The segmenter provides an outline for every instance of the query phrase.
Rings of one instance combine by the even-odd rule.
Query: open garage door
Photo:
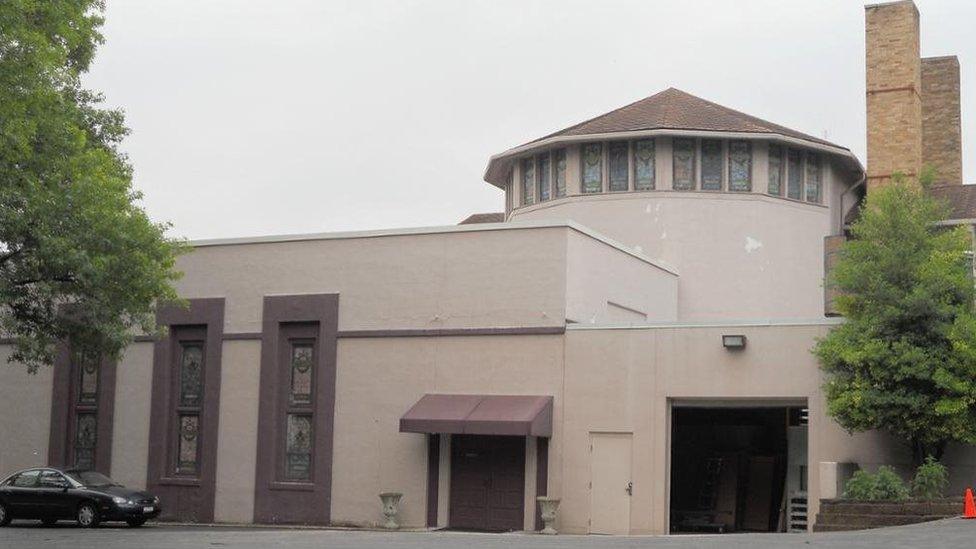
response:
[[[805,529],[806,449],[806,411],[803,407],[758,406],[754,407],[676,406],[672,409],[670,510],[671,532],[776,532]]]

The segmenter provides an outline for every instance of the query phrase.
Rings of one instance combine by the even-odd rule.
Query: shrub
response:
[[[864,470],[857,470],[846,483],[843,495],[844,499],[861,500],[863,501],[875,499],[876,487],[876,480],[874,475]]]
[[[929,500],[943,498],[945,488],[949,485],[947,468],[931,456],[928,456],[923,464],[919,466],[916,471],[915,476],[911,484],[912,494],[917,499]]]
[[[880,466],[875,475],[876,499],[881,500],[888,500],[899,501],[909,499],[909,489],[905,484],[901,477],[896,473],[894,469],[888,466]]]
[[[909,498],[909,490],[899,475],[890,466],[881,466],[874,474],[861,470],[856,471],[846,484],[843,498],[848,499],[866,501],[901,501]]]

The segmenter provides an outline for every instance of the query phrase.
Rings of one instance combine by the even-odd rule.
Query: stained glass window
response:
[[[184,414],[179,416],[179,431],[178,452],[177,473],[193,474],[197,472],[199,432],[199,415],[195,414]]]
[[[311,416],[298,414],[288,414],[287,419],[286,446],[286,478],[290,480],[310,480],[311,468],[312,422]]]
[[[562,197],[566,196],[566,153],[565,149],[558,149],[553,153],[554,157],[554,185],[555,197]]]
[[[734,191],[751,191],[751,177],[752,163],[751,144],[747,141],[729,141],[729,190]]]
[[[799,200],[802,198],[803,184],[803,169],[802,154],[800,150],[794,149],[789,149],[787,154],[788,158],[788,181],[787,194],[788,198]]]
[[[292,345],[291,362],[291,400],[293,404],[310,404],[311,402],[314,359],[314,346],[310,343],[297,343]]]
[[[695,140],[686,138],[675,138],[673,144],[673,190],[695,190]]]
[[[533,193],[533,188],[535,184],[535,172],[534,159],[529,158],[522,161],[521,168],[522,192],[522,205],[528,205],[532,204],[534,200]]]
[[[783,173],[783,149],[778,145],[769,144],[768,169],[768,194],[778,196],[782,196]]]
[[[543,154],[538,157],[538,194],[540,202],[543,201],[548,201],[550,198],[550,159],[548,154]]]
[[[822,199],[821,165],[819,156],[812,154],[808,154],[806,161],[806,200],[809,202],[820,203]]]
[[[76,426],[74,450],[75,456],[75,467],[86,470],[90,470],[94,468],[94,459],[97,437],[97,417],[95,413],[78,413],[76,417]]]
[[[590,143],[582,146],[582,192],[587,193],[597,193],[602,192],[602,143]]]
[[[182,345],[180,365],[180,406],[199,406],[201,402],[203,349],[202,345],[198,343],[187,343]]]
[[[628,142],[617,141],[609,143],[609,191],[628,191]]]
[[[92,404],[97,402],[99,367],[99,361],[97,357],[87,353],[80,352],[75,355],[77,364],[79,379],[79,391],[78,398],[80,403]]]
[[[721,190],[723,177],[722,144],[720,140],[706,139],[701,140],[701,186],[702,190]]]
[[[653,138],[635,141],[633,145],[634,149],[634,172],[635,190],[651,190],[655,188],[655,147]]]

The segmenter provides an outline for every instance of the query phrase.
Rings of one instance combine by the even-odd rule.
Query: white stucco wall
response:
[[[26,367],[21,364],[8,362],[11,352],[10,345],[0,345],[0,477],[22,468],[46,465],[48,460],[53,371],[50,367],[42,368],[35,374],[29,374]]]
[[[615,324],[632,322],[661,321],[677,320],[679,275],[630,256],[579,233],[574,232],[568,235],[566,270],[566,318],[573,322],[587,324]]]
[[[112,458],[111,477],[123,485],[139,488],[145,488],[147,480],[150,412],[151,404],[153,344],[148,342],[131,344],[124,352],[116,368],[116,392],[113,419]]]
[[[831,211],[828,207],[749,193],[723,193],[657,191],[571,197],[515,211],[512,220],[570,219],[603,234],[652,258],[674,266],[680,274],[678,285],[678,320],[800,319],[821,318],[824,314],[822,283],[823,275],[823,238],[832,232]]]

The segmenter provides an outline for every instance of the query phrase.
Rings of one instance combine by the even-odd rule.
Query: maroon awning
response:
[[[552,432],[552,408],[553,398],[548,396],[496,395],[464,395],[426,394],[400,418],[400,432],[455,434],[501,435],[550,437]]]

